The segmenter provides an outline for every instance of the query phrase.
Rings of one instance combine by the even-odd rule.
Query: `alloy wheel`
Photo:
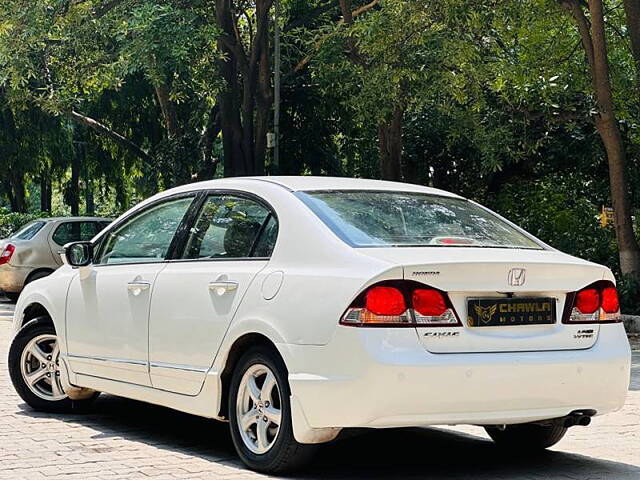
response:
[[[246,370],[239,385],[236,406],[236,419],[241,438],[246,447],[255,454],[263,454],[269,451],[275,442],[280,431],[282,416],[280,389],[276,377],[270,368],[262,364],[254,364]]]
[[[30,340],[22,352],[20,363],[20,368],[24,381],[27,386],[35,395],[44,400],[55,401],[61,400],[67,397],[62,386],[60,378],[60,371],[59,358],[60,352],[56,335],[50,334],[41,334]]]

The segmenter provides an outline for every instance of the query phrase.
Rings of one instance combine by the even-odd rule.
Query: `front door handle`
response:
[[[238,287],[238,282],[234,281],[215,281],[209,283],[209,290],[214,291],[217,295],[221,296],[228,292],[236,290]]]
[[[139,280],[134,281],[130,282],[127,285],[128,290],[130,291],[135,295],[139,295],[142,291],[147,290],[151,287],[151,282]]]

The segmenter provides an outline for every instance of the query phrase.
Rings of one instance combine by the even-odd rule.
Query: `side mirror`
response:
[[[93,260],[93,246],[91,242],[74,242],[64,245],[61,255],[63,262],[74,267],[82,267],[91,264]]]

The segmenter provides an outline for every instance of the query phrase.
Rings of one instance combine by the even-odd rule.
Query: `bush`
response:
[[[632,315],[640,315],[640,300],[639,296],[640,288],[640,282],[636,279],[630,276],[621,276],[617,282],[617,286],[619,294],[622,313]]]
[[[0,239],[6,238],[17,231],[23,226],[33,220],[47,216],[47,214],[42,212],[34,213],[19,213],[11,212],[6,209],[0,208]]]

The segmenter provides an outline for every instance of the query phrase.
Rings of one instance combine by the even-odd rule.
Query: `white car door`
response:
[[[150,385],[148,359],[148,321],[150,302],[158,273],[166,266],[165,260],[176,237],[176,233],[196,195],[189,194],[171,198],[149,206],[126,219],[105,235],[97,247],[94,262],[91,266],[82,268],[72,281],[67,299],[67,328],[68,358],[72,371],[78,373],[143,385]]]
[[[277,234],[277,219],[268,207],[256,199],[238,194],[210,194],[204,201],[174,260],[170,261],[157,278],[151,306],[149,348],[150,369],[152,385],[156,388],[191,395],[198,393],[236,310],[257,273],[267,265]]]

